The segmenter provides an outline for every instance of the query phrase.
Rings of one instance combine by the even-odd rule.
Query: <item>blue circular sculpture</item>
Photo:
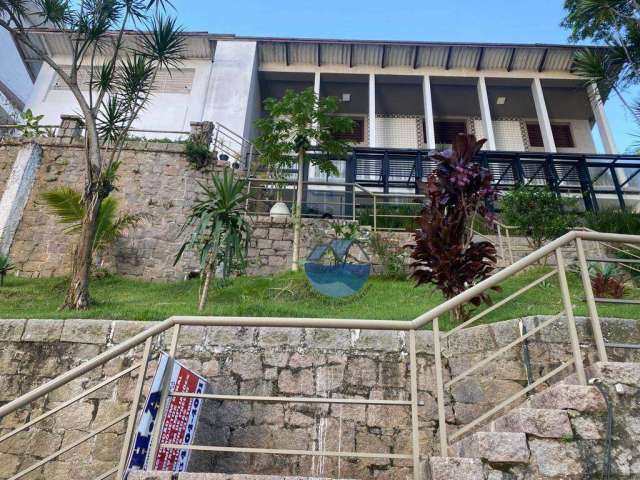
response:
[[[325,244],[318,245],[311,251],[304,266],[306,275],[313,288],[325,296],[338,298],[350,296],[361,290],[369,278],[371,266],[368,255],[356,240],[338,239]],[[348,263],[350,250],[354,246],[358,247],[366,259],[366,263]]]

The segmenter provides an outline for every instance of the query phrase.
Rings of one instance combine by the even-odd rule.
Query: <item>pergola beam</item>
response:
[[[480,71],[481,70],[481,66],[485,50],[485,48],[483,47],[481,47],[476,66],[476,71]]]
[[[544,68],[546,61],[548,53],[549,48],[545,48],[545,49],[542,56],[538,66],[538,72],[542,72]]]
[[[514,59],[515,59],[516,48],[512,48],[511,51],[507,67],[507,72],[511,72],[513,68]]]
[[[449,70],[450,68],[450,62],[451,58],[452,48],[453,47],[449,46],[447,53],[445,65],[445,70]]]
[[[418,46],[415,46],[413,51],[413,55],[412,64],[414,70],[417,69],[418,63]]]

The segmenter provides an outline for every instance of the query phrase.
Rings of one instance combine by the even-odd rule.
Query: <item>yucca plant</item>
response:
[[[4,280],[9,271],[13,270],[15,267],[10,261],[9,256],[2,254],[0,254],[0,287],[4,287]]]
[[[181,230],[181,234],[191,227],[193,230],[176,255],[174,265],[178,263],[186,250],[193,250],[197,252],[200,261],[202,285],[200,291],[198,307],[201,312],[205,307],[210,286],[218,266],[221,265],[223,280],[227,280],[236,266],[243,266],[250,236],[251,228],[245,213],[245,203],[248,197],[246,190],[246,180],[237,177],[230,168],[225,168],[224,173],[212,175],[209,183],[200,183],[201,195],[191,209],[191,212]]]
[[[124,235],[126,231],[135,228],[146,216],[142,214],[136,214],[126,213],[118,215],[118,203],[115,198],[109,197],[102,202],[96,220],[96,230],[91,250],[96,261],[96,266],[100,263],[98,258],[109,245]],[[59,221],[66,226],[63,231],[67,234],[77,234],[81,232],[83,219],[85,214],[81,194],[72,188],[62,187],[57,189],[42,193],[41,197],[53,213],[57,216]]]
[[[85,126],[84,183],[80,200],[83,216],[79,226],[78,240],[74,250],[70,280],[63,308],[76,309],[86,308],[90,305],[89,278],[101,205],[113,191],[120,156],[132,124],[148,104],[154,91],[158,71],[179,67],[185,52],[185,37],[176,20],[165,16],[167,8],[171,3],[167,0],[39,0],[35,1],[15,0],[0,0],[0,24],[29,56],[37,59],[48,65],[63,83],[67,85],[77,104],[68,106],[81,114]],[[69,46],[70,56],[60,60],[50,55],[45,45],[34,37],[33,25],[56,31],[62,37],[60,41]],[[79,83],[79,72],[85,69],[89,71],[89,81],[84,85]]]

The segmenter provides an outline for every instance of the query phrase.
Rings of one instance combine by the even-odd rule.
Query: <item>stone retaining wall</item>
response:
[[[353,398],[409,399],[408,340],[403,332],[296,329],[183,327],[177,359],[209,379],[213,391],[222,394],[301,396],[331,396]],[[204,401],[204,408],[214,413],[206,426],[212,432],[211,445],[299,449],[399,453],[410,452],[409,409],[391,406],[276,404]],[[0,320],[0,402],[7,402],[150,326],[148,322],[73,320]],[[94,392],[84,401],[60,412],[40,426],[0,443],[0,478],[6,478],[128,410],[134,378],[124,377],[112,386]],[[217,472],[348,478],[405,479],[411,472],[409,461],[401,460],[252,455],[230,454],[211,455],[207,469]],[[454,386],[447,398],[446,414],[451,432],[509,396],[527,383],[520,348],[516,348]],[[35,477],[50,480],[94,478],[114,466],[120,451],[122,425],[103,432],[97,438],[57,459]],[[468,329],[446,339],[444,346],[445,382],[520,335],[516,320]],[[422,452],[427,456],[436,452],[437,422],[432,334],[426,330],[417,334],[419,413]],[[125,355],[53,392],[48,398],[1,420],[0,435],[132,364],[140,350],[135,354]],[[565,326],[560,320],[533,338],[529,346],[534,377],[539,377],[571,356]],[[640,343],[640,323],[632,320],[603,320],[605,335],[610,342]],[[640,350],[610,349],[611,360],[640,361]],[[588,322],[579,318],[579,330],[584,344],[590,344]],[[156,340],[156,347],[168,348],[169,333]],[[542,317],[528,317],[524,322],[530,330]]]

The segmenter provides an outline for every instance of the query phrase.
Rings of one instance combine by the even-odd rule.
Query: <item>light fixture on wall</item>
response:
[[[351,94],[349,93],[343,93],[342,96],[342,102],[350,102],[351,100]]]
[[[498,96],[496,101],[497,105],[504,105],[506,101],[506,97],[502,96]]]

